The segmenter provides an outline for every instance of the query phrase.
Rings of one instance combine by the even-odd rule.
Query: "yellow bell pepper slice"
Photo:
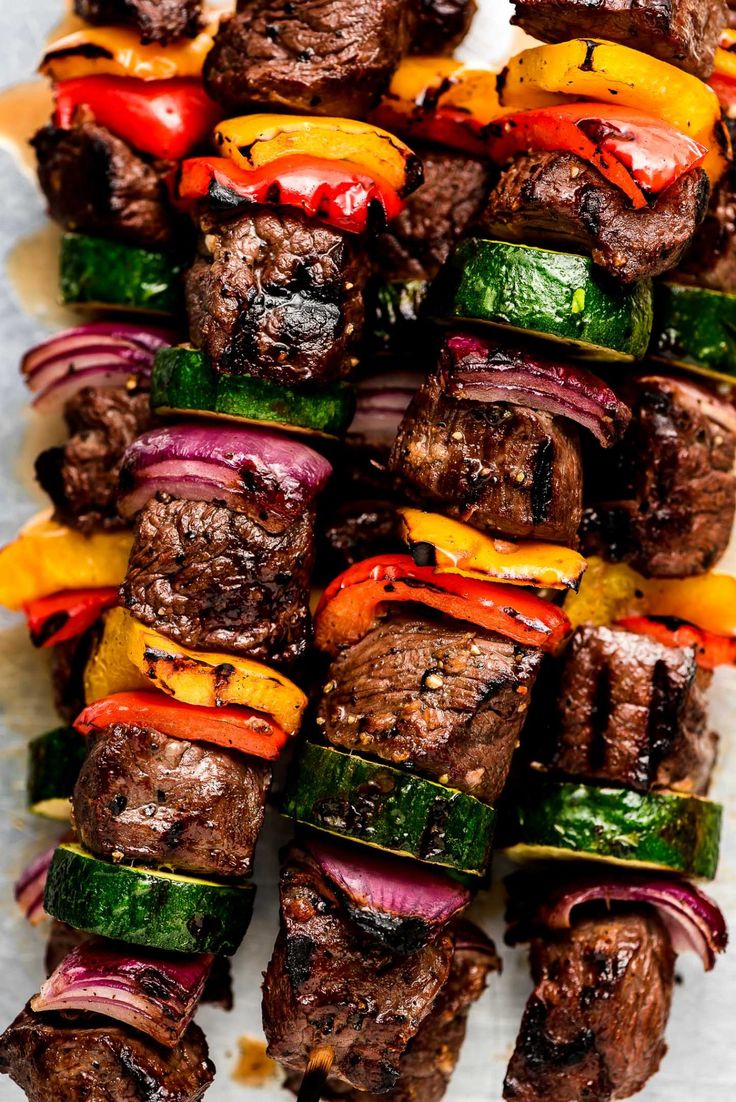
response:
[[[156,43],[143,45],[135,29],[123,27],[89,27],[56,39],[47,45],[39,71],[56,82],[75,78],[101,74],[133,77],[145,80],[158,80],[174,78],[197,78],[201,76],[205,59],[212,47],[218,24],[212,24],[193,39],[184,39],[165,47]]]
[[[85,694],[88,704],[111,693],[155,687],[178,700],[191,705],[211,707],[227,705],[239,705],[270,715],[290,735],[298,730],[308,699],[296,685],[281,674],[258,662],[219,652],[196,652],[183,647],[136,620],[126,609],[114,609],[107,615],[102,641],[89,663],[85,678]]]
[[[567,42],[530,48],[511,59],[499,79],[499,95],[504,107],[518,109],[541,107],[581,98],[634,108],[662,120],[704,145],[710,151],[703,165],[712,181],[719,179],[727,164],[723,151],[728,145],[723,133],[719,101],[713,90],[697,78],[663,61],[626,46],[595,39],[575,39]]]
[[[298,117],[270,114],[253,114],[224,121],[217,126],[214,133],[214,142],[220,152],[246,171],[270,164],[290,156],[303,155],[346,162],[366,169],[387,182],[403,197],[417,188],[422,180],[421,161],[404,142],[381,128],[364,122],[342,118]]]
[[[507,584],[558,589],[577,589],[587,565],[586,559],[577,552],[559,545],[532,541],[514,543],[489,536],[455,520],[409,507],[398,509],[402,520],[402,534],[411,548],[424,544],[432,547],[436,573],[450,573],[483,580],[493,579]]]
[[[704,630],[726,637],[736,637],[736,578],[730,575],[713,573],[682,579],[647,579],[625,564],[609,564],[593,556],[588,562],[588,570],[578,593],[569,595],[563,606],[574,627],[584,623],[598,625],[607,624],[626,616],[637,615],[671,617],[686,621]]]
[[[55,521],[45,512],[31,520],[13,541],[0,550],[0,605],[17,612],[28,603],[64,590],[119,586],[126,574],[132,543],[132,535],[129,531],[115,532],[97,532],[88,536]]]

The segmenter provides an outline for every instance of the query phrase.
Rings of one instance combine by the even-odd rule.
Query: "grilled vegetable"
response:
[[[104,587],[66,591],[33,601],[25,605],[24,609],[32,642],[37,647],[48,648],[82,635],[98,620],[104,611],[117,603],[118,587]]]
[[[612,284],[588,257],[470,237],[455,247],[433,290],[428,307],[437,317],[486,323],[512,332],[524,332],[564,343],[573,353],[594,359],[617,361],[643,358],[647,350],[652,327],[652,294],[650,282],[645,280],[626,288]]]
[[[55,852],[47,878],[44,903],[47,913],[70,926],[113,940],[179,953],[207,953],[230,956],[236,952],[249,925],[255,891],[251,885],[233,886],[193,878],[156,869],[119,865],[97,858],[74,843],[62,843]]]
[[[491,808],[470,796],[387,766],[321,746],[306,743],[284,798],[283,812],[305,825],[428,863],[440,865],[471,875],[483,876],[489,862],[495,814]]]
[[[135,620],[127,611],[116,607],[106,618],[102,639],[89,661],[85,675],[85,692],[88,705],[115,693],[136,691],[154,686],[182,703],[205,708],[218,708],[233,704],[269,716],[289,735],[298,730],[307,700],[299,688],[281,674],[259,663],[231,655],[208,652],[195,652],[182,647]]]
[[[417,565],[433,567],[437,574],[450,573],[480,580],[493,580],[515,585],[560,589],[577,589],[587,564],[585,559],[577,552],[559,545],[531,541],[515,543],[491,537],[455,520],[409,507],[398,509],[402,519],[403,535]]]
[[[69,821],[71,814],[71,798],[79,772],[86,756],[86,742],[73,728],[59,727],[29,742],[28,754],[27,799],[29,811],[40,816],[59,821]]]
[[[438,573],[432,567],[417,566],[410,555],[385,555],[368,559],[349,568],[325,589],[315,614],[315,640],[317,647],[334,655],[343,647],[362,639],[381,616],[386,606],[400,602],[408,602],[432,608],[449,616],[501,634],[515,641],[554,652],[559,649],[570,631],[566,616],[553,605],[535,595],[452,573]]]
[[[721,665],[736,665],[736,638],[729,638],[703,630],[676,618],[633,616],[623,618],[615,623],[627,631],[650,636],[666,646],[677,647],[695,647],[697,664],[706,669],[714,669]]]
[[[507,108],[537,108],[569,102],[571,97],[638,109],[665,122],[702,145],[709,151],[704,164],[712,180],[720,178],[726,166],[723,150],[724,138],[718,100],[714,92],[697,78],[665,62],[626,46],[595,39],[576,39],[562,43],[535,47],[524,51],[511,60],[499,78],[499,91],[502,105]]]
[[[204,61],[213,44],[214,26],[191,39],[184,38],[166,47],[156,43],[144,45],[136,29],[117,26],[95,27],[89,26],[51,42],[47,45],[39,71],[56,82],[102,74],[138,78],[144,80],[167,80],[173,78],[197,78],[201,76]]]
[[[268,760],[275,760],[287,741],[287,734],[267,715],[241,707],[219,707],[209,708],[182,703],[157,692],[134,691],[114,694],[88,705],[75,721],[74,726],[84,736],[116,724],[136,725],[149,728],[167,736],[216,745]]]
[[[13,610],[19,610],[32,603],[62,591],[118,587],[125,575],[132,541],[130,532],[97,532],[88,536],[48,518],[47,514],[41,514],[29,523],[12,542],[0,550],[0,605]]]
[[[416,189],[422,182],[421,162],[404,143],[388,132],[364,122],[341,118],[297,117],[285,115],[255,114],[224,121],[215,128],[214,142],[222,154],[246,171],[273,164],[295,155],[344,162],[367,170],[374,177],[384,181],[403,198]]]
[[[138,150],[162,160],[180,160],[206,141],[213,127],[220,117],[220,109],[207,95],[200,81],[191,79],[147,80],[104,75],[81,77],[60,82],[55,88],[56,124],[63,128],[71,127],[80,108],[89,108],[97,122]]]
[[[718,863],[722,814],[721,806],[707,799],[664,792],[641,793],[626,789],[598,787],[572,782],[545,781],[537,785],[529,785],[517,795],[517,801],[510,811],[510,844],[507,855],[515,859],[578,858],[669,870],[689,877],[713,879]]]
[[[331,436],[341,436],[349,425],[355,408],[354,389],[347,384],[339,383],[313,392],[301,390],[246,376],[223,375],[212,370],[203,354],[195,349],[181,347],[166,350],[157,356],[151,380],[151,404],[155,412],[163,414],[191,412],[253,423],[266,423],[273,427],[288,431],[296,429]]]
[[[656,285],[654,323],[650,353],[652,357],[691,371],[732,384],[736,383],[736,295],[685,284],[663,282]]]
[[[183,268],[168,255],[96,237],[67,233],[62,237],[60,283],[62,302],[67,305],[78,305],[92,308],[129,310],[138,313],[165,315],[177,314],[181,306],[180,276]]]

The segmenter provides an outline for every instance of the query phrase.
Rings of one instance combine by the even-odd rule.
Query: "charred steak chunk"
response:
[[[598,553],[611,560],[627,562],[648,577],[682,577],[706,573],[726,551],[736,511],[736,479],[734,472],[736,437],[727,426],[733,418],[728,406],[714,395],[689,382],[657,376],[645,376],[630,380],[619,392],[632,409],[633,419],[621,444],[597,457],[587,492],[589,505],[584,518],[582,536],[587,553]]]
[[[269,533],[248,516],[213,503],[179,500],[151,500],[138,516],[128,572],[121,591],[121,602],[139,620],[187,647],[230,651],[256,659],[289,665],[304,653],[310,643],[309,582],[313,559],[313,515],[306,514],[281,533]]]
[[[57,516],[61,521],[86,533],[102,528],[109,529],[126,526],[117,509],[119,475],[123,455],[132,442],[149,427],[151,419],[149,393],[137,389],[85,387],[66,403],[64,412],[70,436],[66,444],[48,449],[40,454],[35,465],[37,480],[54,504]]]
[[[85,705],[85,698],[83,681],[85,668],[91,654],[96,639],[97,629],[93,628],[82,635],[55,645],[52,649],[51,666],[52,686],[56,711],[66,721],[70,723],[79,715]]]
[[[89,120],[68,129],[46,126],[31,140],[37,155],[39,181],[48,203],[50,217],[62,225],[66,230],[111,237],[130,244],[156,248],[168,245],[174,239],[176,222],[168,202],[165,178],[171,166],[163,162],[149,163],[108,130]]]
[[[488,974],[501,968],[493,946],[477,928],[466,922],[459,922],[455,928],[457,940],[449,977],[437,996],[431,1011],[406,1049],[400,1061],[400,1076],[394,1088],[387,1093],[375,1094],[355,1090],[337,1079],[328,1080],[323,1097],[333,1102],[439,1102],[445,1093],[459,1057],[465,1035],[469,1010],[485,991]],[[296,1092],[302,1077],[293,1073],[287,1077],[286,1086]],[[463,935],[472,931],[473,945]]]
[[[304,1072],[311,1051],[320,1044],[329,1044],[335,1052],[334,1074],[357,1089],[382,1093],[394,1087],[400,1074],[402,1054],[433,1006],[436,997],[448,978],[455,943],[450,932],[440,930],[428,944],[412,953],[395,953],[386,944],[359,931],[312,856],[292,846],[281,868],[281,928],[264,981],[263,1020],[271,1057],[287,1067]]]
[[[731,167],[714,187],[706,217],[680,267],[680,271],[686,277],[692,277],[699,284],[714,290],[730,293],[736,292],[736,171]],[[730,123],[733,141],[734,135],[734,122]]]
[[[194,37],[200,30],[202,21],[202,0],[75,0],[74,7],[75,13],[88,22],[95,24],[130,24],[139,31],[143,43],[160,42],[165,44],[180,36]]]
[[[318,525],[319,552],[317,556],[318,570],[329,580],[356,563],[374,555],[400,553],[405,549],[400,534],[400,520],[395,502],[387,499],[355,500],[346,499],[338,502],[326,511]]]
[[[262,824],[271,775],[268,765],[219,748],[166,736],[156,731],[118,724],[96,735],[80,774],[73,795],[74,819],[81,844],[103,858],[123,854],[125,859],[160,865],[202,877],[241,878],[251,874],[255,847]]]
[[[531,537],[574,545],[582,514],[582,466],[577,428],[570,422],[532,409],[498,403],[489,404],[457,399],[445,393],[440,375],[431,375],[415,395],[400,426],[389,464],[396,476],[398,486],[410,499],[439,510],[485,531],[521,538]]]
[[[256,213],[226,217],[209,213],[203,217],[199,257],[187,277],[186,290],[192,342],[206,353],[216,371],[231,374],[246,374],[289,385],[329,382],[348,374],[355,365],[354,351],[361,335],[364,319],[363,291],[368,272],[366,262],[346,233],[292,213],[256,208]]]
[[[239,0],[236,15],[222,22],[214,47],[205,62],[204,77],[209,94],[232,115],[250,108],[285,110],[309,114],[364,118],[383,93],[403,56],[408,52],[416,26],[416,11],[412,0],[284,0]]]
[[[674,981],[674,954],[668,933],[655,912],[646,911],[588,918],[577,922],[571,931],[557,938],[531,941],[531,967],[535,989],[528,1001],[504,1086],[504,1098],[510,1102],[605,1102],[637,1093],[658,1068],[667,1048],[664,1039]]]
[[[500,794],[508,777],[511,760],[524,720],[541,659],[538,651],[512,643],[493,633],[450,622],[409,616],[393,619],[374,628],[365,638],[338,656],[331,665],[317,715],[322,732],[330,743],[399,765],[407,763],[419,773],[492,804]]]
[[[428,55],[445,54],[450,55],[463,40],[468,32],[477,8],[476,0],[418,0],[419,8],[419,23],[411,43],[411,52]]]
[[[717,751],[717,736],[708,729],[704,693],[711,675],[696,666],[694,648],[667,647],[651,638],[616,628],[584,626],[576,629],[562,669],[550,766],[571,777],[622,785],[642,791],[663,788],[699,795],[706,795]]]
[[[619,42],[678,66],[700,77],[706,77],[712,72],[715,52],[720,34],[728,19],[725,0],[513,0],[517,12],[511,20],[534,37],[546,42],[560,42],[595,32],[597,38]]]
[[[486,162],[463,154],[442,152],[429,149],[419,151],[424,167],[424,184],[407,199],[404,211],[392,222],[389,230],[378,239],[375,248],[377,262],[383,277],[390,280],[434,279],[455,243],[479,215],[487,198],[494,175],[493,168]]]
[[[26,1007],[0,1038],[0,1072],[7,1074],[26,1094],[30,1102],[110,1102],[111,1098],[126,1102],[199,1102],[214,1079],[215,1068],[210,1059],[204,1034],[196,1024],[190,1024],[179,1046],[171,1050],[159,1046],[143,1034],[130,1031],[110,1020],[91,1015],[69,1018],[55,1014],[36,1015]]]
[[[491,193],[482,221],[488,236],[516,242],[579,247],[591,255],[595,263],[620,282],[631,283],[661,274],[678,264],[706,213],[710,192],[708,177],[702,169],[696,168],[683,176],[644,210],[634,210],[622,192],[604,179],[597,170],[573,154],[552,152],[519,156],[503,174],[498,185]]]

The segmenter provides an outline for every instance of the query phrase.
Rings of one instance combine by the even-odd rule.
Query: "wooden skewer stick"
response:
[[[319,1102],[330,1071],[333,1065],[335,1057],[334,1050],[329,1046],[319,1046],[312,1050],[297,1098],[297,1102]]]

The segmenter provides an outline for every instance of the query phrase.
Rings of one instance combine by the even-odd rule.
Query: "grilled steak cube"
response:
[[[313,516],[306,514],[281,533],[269,533],[250,517],[214,503],[179,500],[151,500],[138,516],[128,572],[121,591],[121,602],[136,618],[186,647],[228,651],[288,666],[304,653],[310,642],[309,582],[313,561]]]
[[[419,10],[419,24],[410,44],[412,52],[427,55],[445,54],[450,55],[465,37],[468,32],[477,8],[476,0],[418,0]]]
[[[60,643],[53,646],[51,657],[51,675],[55,709],[64,720],[70,723],[79,715],[85,705],[85,699],[83,681],[85,667],[90,656],[96,636],[96,629],[92,628],[82,635]]]
[[[38,179],[48,203],[49,215],[67,230],[109,237],[134,245],[157,248],[167,245],[174,239],[177,222],[168,203],[165,178],[171,166],[164,162],[149,163],[108,130],[88,120],[68,129],[47,126],[41,129],[32,140],[38,163]]]
[[[143,43],[156,42],[166,43],[180,36],[192,37],[199,32],[202,21],[202,0],[74,0],[74,12],[88,22],[95,24],[129,24],[138,30]]]
[[[720,559],[727,549],[736,510],[736,479],[734,475],[736,436],[728,427],[733,415],[725,401],[689,382],[657,376],[633,378],[618,392],[633,411],[633,419],[622,442],[607,453],[598,453],[587,492],[589,506],[584,517],[583,539],[587,553],[598,553],[611,560],[627,562],[648,577],[683,577],[705,573]]]
[[[596,37],[621,43],[652,55],[702,77],[707,77],[713,69],[714,57],[720,34],[727,21],[726,0],[512,0],[517,12],[511,20],[532,36],[546,42],[558,42],[595,33]]]
[[[210,95],[232,115],[254,108],[294,111],[300,113],[361,118],[376,104],[403,56],[407,53],[416,27],[416,13],[413,0],[284,0],[239,0],[236,15],[222,23],[213,48],[205,63],[205,83]]]
[[[605,180],[597,170],[570,152],[529,154],[516,158],[492,191],[482,219],[487,235],[497,239],[565,247],[575,246],[592,255],[592,260],[617,280],[626,284],[662,274],[679,263],[706,213],[710,194],[709,178],[699,167],[682,176],[649,207],[635,211],[621,191]]]
[[[457,939],[449,977],[437,996],[432,1009],[407,1047],[400,1061],[400,1076],[395,1087],[386,1093],[378,1094],[355,1090],[336,1078],[328,1080],[322,1097],[333,1102],[438,1102],[444,1095],[458,1060],[465,1036],[469,1009],[484,993],[489,973],[501,968],[493,944],[475,927],[467,922],[459,922],[455,928]],[[285,1085],[296,1093],[302,1077],[293,1071],[287,1076]]]
[[[736,171],[731,167],[714,187],[708,211],[702,224],[682,262],[680,269],[686,276],[693,277],[697,283],[711,289],[728,293],[736,293]],[[731,120],[727,120],[733,141],[736,136],[736,124]]]
[[[486,531],[521,538],[529,537],[575,545],[582,512],[582,468],[578,432],[571,422],[525,407],[458,400],[444,392],[440,375],[430,376],[413,398],[400,427],[389,462],[400,488],[409,498]]]
[[[74,818],[80,842],[90,851],[104,857],[123,854],[124,859],[162,866],[208,878],[242,878],[251,874],[255,847],[261,829],[271,773],[266,763],[215,747],[166,736],[154,730],[117,724],[95,736],[77,782],[73,798]]]
[[[435,998],[449,977],[455,940],[449,930],[438,932],[427,945],[410,953],[395,953],[383,942],[360,932],[312,856],[292,846],[282,866],[280,889],[281,927],[265,978],[263,990],[263,1021],[271,1057],[287,1067],[304,1072],[312,1049],[328,1043],[335,1053],[334,1074],[359,1090],[383,1093],[397,1084],[403,1053],[434,1005]]]
[[[353,564],[375,555],[401,553],[405,547],[400,534],[400,520],[395,502],[388,499],[352,500],[338,500],[326,511],[318,525],[319,548],[317,557],[318,571],[329,581]]]
[[[655,911],[646,911],[587,918],[577,922],[571,931],[556,938],[535,939],[531,945],[531,967],[535,990],[528,1000],[504,1086],[504,1098],[509,1102],[605,1102],[637,1093],[658,1068],[667,1048],[664,1039],[674,981],[674,954],[668,933]]]
[[[96,530],[117,528],[126,525],[117,508],[118,484],[122,458],[129,445],[151,425],[150,400],[147,392],[122,388],[105,388],[85,387],[66,403],[64,413],[70,436],[65,444],[47,449],[38,456],[35,467],[37,479],[54,504],[57,516],[61,521],[86,533]]]
[[[378,239],[375,248],[376,258],[383,277],[389,280],[434,279],[455,243],[479,215],[488,196],[494,173],[488,162],[462,154],[437,151],[428,148],[417,150],[424,167],[424,184],[407,199],[404,211],[391,222],[390,229]]]
[[[349,234],[283,210],[256,209],[255,213],[230,217],[210,213],[203,216],[200,255],[187,277],[186,288],[192,342],[206,353],[215,370],[230,374],[246,374],[289,385],[327,382],[345,376],[357,362],[353,354],[361,335],[364,319],[363,291],[368,272],[365,259],[358,251]]]
[[[213,1081],[215,1069],[208,1056],[208,1047],[203,1033],[196,1024],[190,1024],[179,1046],[171,1050],[158,1045],[141,1033],[133,1032],[110,1020],[95,1016],[36,1015],[26,1007],[0,1038],[0,1072],[7,1074],[26,1094],[30,1102],[110,1102],[111,1098],[135,1102],[199,1102]]]
[[[505,785],[541,660],[540,653],[487,631],[455,623],[408,616],[393,619],[374,628],[365,638],[338,656],[332,663],[316,719],[329,743],[399,765],[406,764],[419,773],[493,804]]]
[[[572,777],[623,785],[642,791],[660,787],[702,795],[707,793],[717,751],[717,736],[708,730],[704,693],[711,675],[697,668],[694,647],[668,647],[648,637],[617,628],[585,626],[576,629],[562,669],[556,720],[557,726],[550,763],[552,767]]]

